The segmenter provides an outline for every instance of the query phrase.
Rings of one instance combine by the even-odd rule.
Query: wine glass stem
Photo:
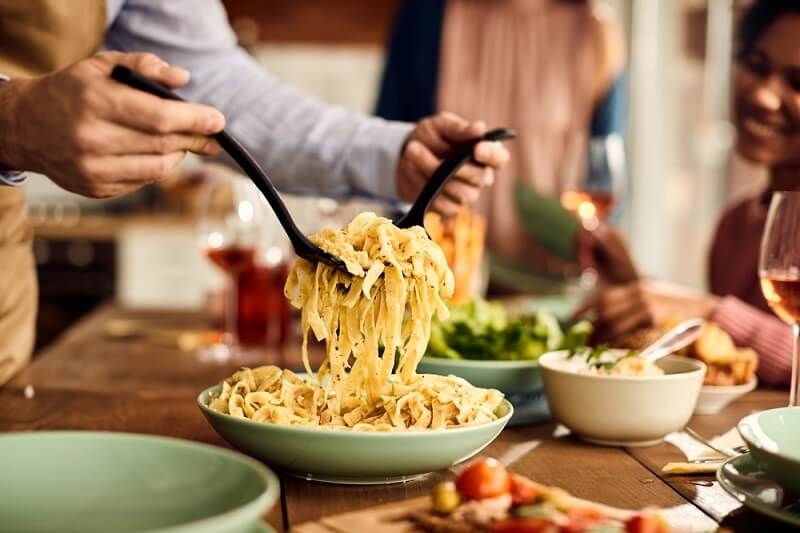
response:
[[[225,343],[231,346],[236,345],[238,341],[237,330],[236,326],[238,314],[238,276],[235,274],[230,274],[230,284],[227,304],[225,307]]]
[[[790,396],[789,406],[792,407],[800,406],[800,324],[796,323],[792,325],[793,337],[792,370]]]

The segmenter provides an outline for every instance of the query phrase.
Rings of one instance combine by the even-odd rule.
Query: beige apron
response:
[[[59,0],[0,0],[0,72],[13,78],[39,75],[65,67],[96,52],[101,47],[106,26],[105,0],[82,0],[78,2]],[[27,221],[24,189],[0,186],[0,385],[4,383],[28,360],[33,346],[37,303],[37,281],[31,246],[32,232]]]

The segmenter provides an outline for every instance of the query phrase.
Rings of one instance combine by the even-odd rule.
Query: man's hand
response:
[[[0,163],[3,167],[44,173],[64,189],[92,197],[108,197],[124,194],[165,176],[181,161],[187,151],[212,156],[220,150],[210,135],[224,129],[224,116],[209,106],[164,100],[118,83],[109,77],[114,65],[123,65],[172,89],[188,83],[189,73],[181,68],[169,65],[152,54],[104,52],[59,71],[39,77],[0,83],[0,120]]]
[[[397,183],[400,198],[408,202],[413,202],[421,191],[425,183],[443,160],[457,144],[484,134],[487,129],[483,122],[469,122],[451,113],[444,112],[421,120],[411,134],[398,163]],[[495,171],[505,165],[509,158],[508,151],[499,142],[482,142],[475,146],[474,158],[481,166],[471,163],[465,164],[453,177],[434,201],[433,208],[444,215],[454,215],[461,205],[473,204],[478,198],[481,188],[492,185],[495,178]]]

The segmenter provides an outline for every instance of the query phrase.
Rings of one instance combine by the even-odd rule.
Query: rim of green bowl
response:
[[[783,412],[795,412],[800,413],[800,407],[782,407],[778,408],[770,409],[751,414],[741,419],[736,426],[739,434],[751,450],[755,450],[796,464],[800,467],[800,452],[791,455],[778,451],[774,451],[765,447],[758,437],[753,427],[759,424],[759,419],[764,416],[770,413]]]
[[[248,514],[255,509],[263,509],[256,521],[277,502],[280,492],[280,483],[276,474],[262,463],[239,452],[212,445],[179,438],[156,435],[123,432],[70,430],[48,430],[44,431],[19,431],[0,434],[0,444],[5,440],[12,440],[18,438],[56,438],[60,439],[83,438],[98,438],[124,440],[138,440],[203,450],[227,457],[254,470],[264,482],[265,488],[256,498],[244,504],[219,514],[182,524],[151,530],[155,533],[180,533],[199,527],[209,528],[223,524],[240,515]]]
[[[610,383],[630,382],[641,383],[652,383],[670,381],[679,381],[700,374],[705,375],[707,367],[702,361],[682,356],[674,355],[665,356],[664,360],[668,358],[689,362],[695,365],[695,369],[682,372],[658,375],[636,376],[614,375],[601,375],[587,374],[572,372],[551,366],[547,359],[553,358],[553,354],[559,352],[550,352],[542,355],[540,367],[546,372],[551,372],[567,376],[573,376],[577,379],[588,381],[600,381]]]
[[[506,369],[531,368],[539,368],[538,361],[530,360],[483,360],[461,359],[452,359],[424,356],[421,360],[421,364],[437,365],[445,367],[468,367],[481,368],[496,367]]]
[[[326,435],[356,435],[360,438],[366,439],[371,438],[377,439],[392,438],[413,438],[423,435],[436,435],[445,434],[449,435],[482,430],[494,426],[503,427],[510,419],[514,411],[513,405],[504,397],[499,408],[505,407],[506,411],[504,415],[493,421],[477,424],[470,424],[459,427],[403,431],[384,431],[368,432],[354,431],[343,428],[331,428],[284,425],[267,422],[259,422],[241,417],[236,417],[211,409],[208,405],[208,400],[211,394],[222,389],[222,384],[217,384],[202,391],[197,398],[197,404],[203,412],[212,416],[260,428],[267,427],[273,430],[278,431],[318,435],[322,433]]]

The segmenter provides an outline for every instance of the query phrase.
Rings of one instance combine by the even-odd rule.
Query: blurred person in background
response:
[[[485,132],[486,125],[443,113],[413,124],[390,122],[324,104],[278,81],[238,46],[220,1],[198,3],[188,0],[88,0],[78,3],[59,0],[0,0],[0,183],[0,328],[0,384],[6,380],[29,358],[33,343],[37,287],[24,201],[24,171],[41,172],[66,190],[92,197],[119,196],[166,176],[188,152],[214,156],[220,149],[211,136],[225,126],[248,147],[284,191],[340,197],[359,193],[387,199],[413,200],[444,155],[457,143]],[[482,142],[475,147],[476,163],[464,166],[435,205],[446,214],[478,198],[478,189],[494,181],[494,171],[509,157],[502,145]],[[165,101],[117,83],[108,76],[116,64],[127,66],[201,104]],[[94,55],[103,47],[113,50]]]
[[[770,310],[759,284],[758,266],[760,245],[772,191],[800,189],[800,38],[800,0],[757,0],[743,16],[739,26],[734,83],[733,109],[737,138],[736,149],[744,158],[768,168],[769,182],[765,190],[735,203],[727,208],[719,220],[710,250],[708,269],[710,294],[696,294],[689,291],[669,289],[647,281],[638,281],[608,288],[586,305],[597,313],[597,326],[606,338],[614,338],[642,327],[657,326],[667,320],[700,317],[709,318],[730,335],[736,345],[753,347],[760,356],[759,377],[765,384],[788,385],[791,373],[791,329]]]
[[[511,161],[499,174],[496,185],[482,197],[476,211],[488,219],[486,243],[491,259],[492,290],[532,290],[581,271],[576,258],[590,249],[597,236],[586,236],[571,216],[559,215],[558,200],[573,189],[590,188],[603,193],[606,203],[596,209],[610,210],[609,200],[622,192],[624,173],[623,129],[625,120],[624,45],[619,31],[604,8],[582,0],[404,0],[400,5],[389,47],[376,114],[391,120],[417,120],[443,108],[516,129],[519,135],[511,150]],[[596,229],[601,217],[595,218],[588,229]],[[619,236],[606,231],[610,238],[619,242]],[[578,255],[576,245],[588,249]]]

